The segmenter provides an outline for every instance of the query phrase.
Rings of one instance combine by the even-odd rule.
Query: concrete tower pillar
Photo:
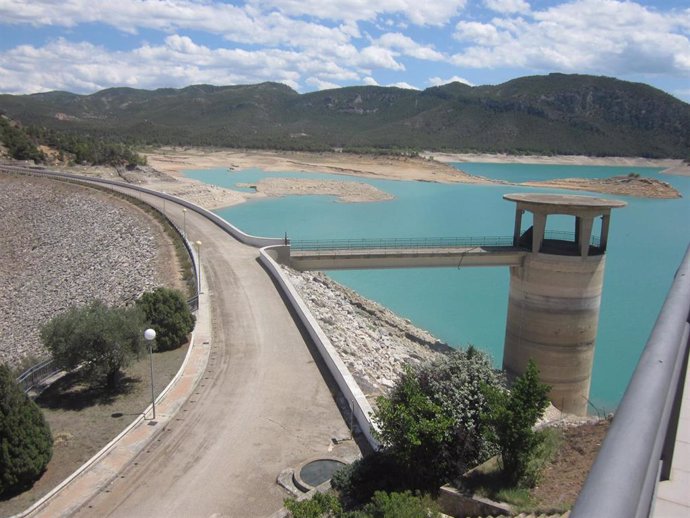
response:
[[[530,358],[539,366],[541,380],[551,386],[549,397],[555,406],[564,412],[586,416],[590,386],[595,340],[597,331],[611,208],[626,206],[625,202],[583,196],[543,194],[508,194],[503,198],[517,203],[513,243],[529,250],[522,265],[510,267],[510,289],[503,366],[511,380],[525,372]],[[573,239],[561,232],[547,232],[547,218],[551,214],[568,215],[575,217]],[[522,215],[526,210],[533,214],[533,226],[522,233],[521,227]],[[596,218],[601,220],[600,239],[593,237]]]

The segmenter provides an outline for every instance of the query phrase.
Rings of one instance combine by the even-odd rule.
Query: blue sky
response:
[[[279,81],[301,92],[353,85],[373,84],[421,89],[455,80],[473,85],[496,84],[521,76],[555,72],[603,75],[650,84],[690,103],[690,0],[621,1],[613,0],[255,0],[238,1],[191,0],[0,0],[0,93],[30,93],[53,90],[87,93],[114,86],[141,88],[178,87],[202,83],[221,85]]]

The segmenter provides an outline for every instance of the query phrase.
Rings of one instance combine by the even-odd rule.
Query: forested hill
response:
[[[23,124],[140,144],[212,145],[217,146],[317,150],[334,148],[359,149],[417,149],[548,154],[574,154],[690,158],[690,105],[648,85],[585,75],[550,74],[516,79],[500,85],[471,87],[457,82],[420,91],[390,87],[360,86],[300,94],[285,85],[274,83],[240,86],[218,86],[200,85],[179,89],[138,90],[129,88],[112,88],[89,95],[55,92],[21,96],[0,95],[0,112]]]

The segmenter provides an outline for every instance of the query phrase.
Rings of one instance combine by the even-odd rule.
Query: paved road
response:
[[[168,428],[157,437],[149,448],[136,457],[119,478],[82,508],[76,516],[149,517],[256,517],[267,516],[279,509],[286,494],[276,483],[276,477],[284,468],[293,467],[310,457],[329,454],[330,437],[347,435],[347,427],[305,341],[270,278],[257,261],[257,250],[239,243],[195,212],[187,211],[186,226],[190,240],[202,240],[201,257],[212,308],[211,353],[205,377]],[[182,208],[166,201],[166,213],[182,226]],[[337,455],[354,455],[356,447],[349,441]]]

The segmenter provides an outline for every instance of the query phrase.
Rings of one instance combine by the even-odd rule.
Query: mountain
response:
[[[420,91],[392,87],[358,86],[301,94],[278,82],[236,86],[195,85],[180,89],[139,90],[130,88],[112,88],[89,95],[55,92],[27,95],[0,95],[0,111],[23,124],[143,144],[203,145],[318,150],[339,147],[357,149],[418,149],[522,153],[607,155],[688,158],[690,154],[690,105],[648,85],[595,76],[554,74],[519,78],[499,85],[471,87],[457,82]]]

